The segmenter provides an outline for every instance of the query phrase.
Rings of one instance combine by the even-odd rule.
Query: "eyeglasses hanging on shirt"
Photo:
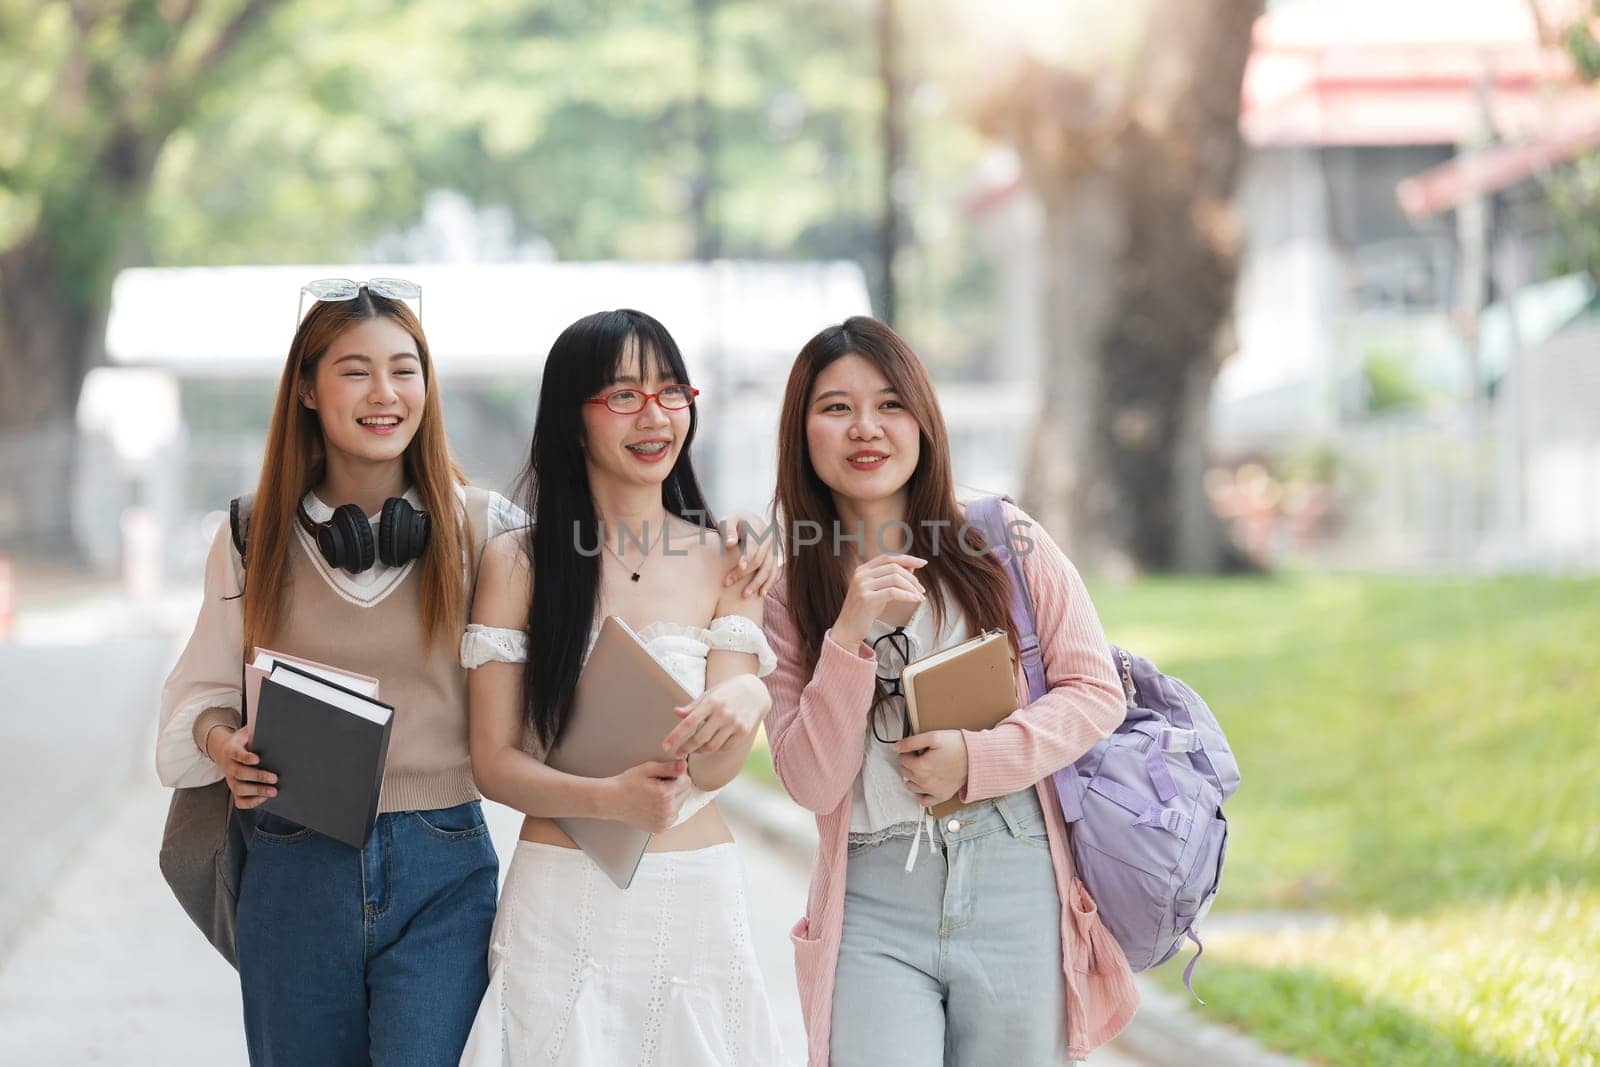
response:
[[[883,744],[893,744],[910,735],[911,725],[900,677],[911,657],[911,642],[904,626],[898,626],[870,642],[879,664],[876,675],[881,691],[872,708],[872,726],[874,737]]]

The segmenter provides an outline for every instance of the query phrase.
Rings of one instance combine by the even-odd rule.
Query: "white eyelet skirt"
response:
[[[785,1057],[752,942],[744,873],[733,843],[685,852],[646,853],[630,889],[621,891],[580,850],[519,841],[508,871],[491,939],[488,986],[461,1060],[463,1067],[550,1065],[572,1067],[776,1065],[792,1062]]]

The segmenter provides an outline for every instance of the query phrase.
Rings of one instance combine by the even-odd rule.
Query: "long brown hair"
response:
[[[858,315],[821,331],[803,346],[790,372],[780,416],[776,505],[787,552],[786,585],[788,607],[808,654],[808,666],[814,666],[825,635],[843,605],[849,580],[841,553],[831,550],[839,516],[832,491],[816,473],[807,448],[807,416],[815,383],[825,368],[838,359],[851,354],[868,360],[885,376],[919,426],[920,446],[918,463],[907,485],[906,521],[913,532],[908,553],[929,560],[918,576],[928,593],[938,626],[943,624],[949,599],[954,599],[973,629],[1006,629],[1015,652],[1017,640],[1009,621],[1010,593],[1006,574],[975,528],[966,527],[955,495],[947,432],[932,384],[920,359],[892,329],[875,319]],[[802,523],[814,523],[826,533],[819,545],[803,544],[790,534]]]
[[[376,295],[363,287],[355,299],[316,302],[295,333],[280,381],[259,482],[248,527],[248,566],[244,594],[243,646],[247,657],[277,632],[291,595],[288,585],[288,548],[300,501],[323,477],[326,449],[317,412],[301,403],[302,388],[314,379],[317,363],[343,331],[361,322],[385,315],[409,333],[415,342],[427,391],[420,423],[404,454],[405,475],[420,497],[420,506],[432,519],[421,571],[421,612],[431,638],[454,638],[465,622],[466,593],[462,571],[462,523],[466,519],[456,496],[456,486],[467,481],[449,452],[429,349],[419,321],[404,302]]]

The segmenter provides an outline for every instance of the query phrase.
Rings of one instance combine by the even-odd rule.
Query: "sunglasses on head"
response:
[[[417,283],[403,279],[387,277],[379,277],[360,282],[345,278],[324,278],[311,281],[301,287],[299,305],[297,312],[297,327],[303,316],[305,296],[310,295],[316,302],[341,302],[356,298],[363,289],[388,299],[417,301],[417,315],[420,320],[422,289]]]

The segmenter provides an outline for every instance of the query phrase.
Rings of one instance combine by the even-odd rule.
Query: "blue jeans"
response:
[[[912,873],[904,869],[911,841],[902,837],[850,848],[846,866],[843,929],[833,992],[830,1057],[833,1067],[891,1064],[1036,1067],[1066,1063],[1065,982],[1060,937],[1062,911],[1039,801],[1032,787],[1007,796],[969,806],[935,822],[941,850],[930,855],[925,839]]]
[[[496,906],[498,862],[478,801],[443,809],[381,814],[365,848],[360,851],[283,818],[261,812],[251,838],[238,902],[237,949],[249,1057],[254,1067],[456,1065],[487,983],[487,949]]]

